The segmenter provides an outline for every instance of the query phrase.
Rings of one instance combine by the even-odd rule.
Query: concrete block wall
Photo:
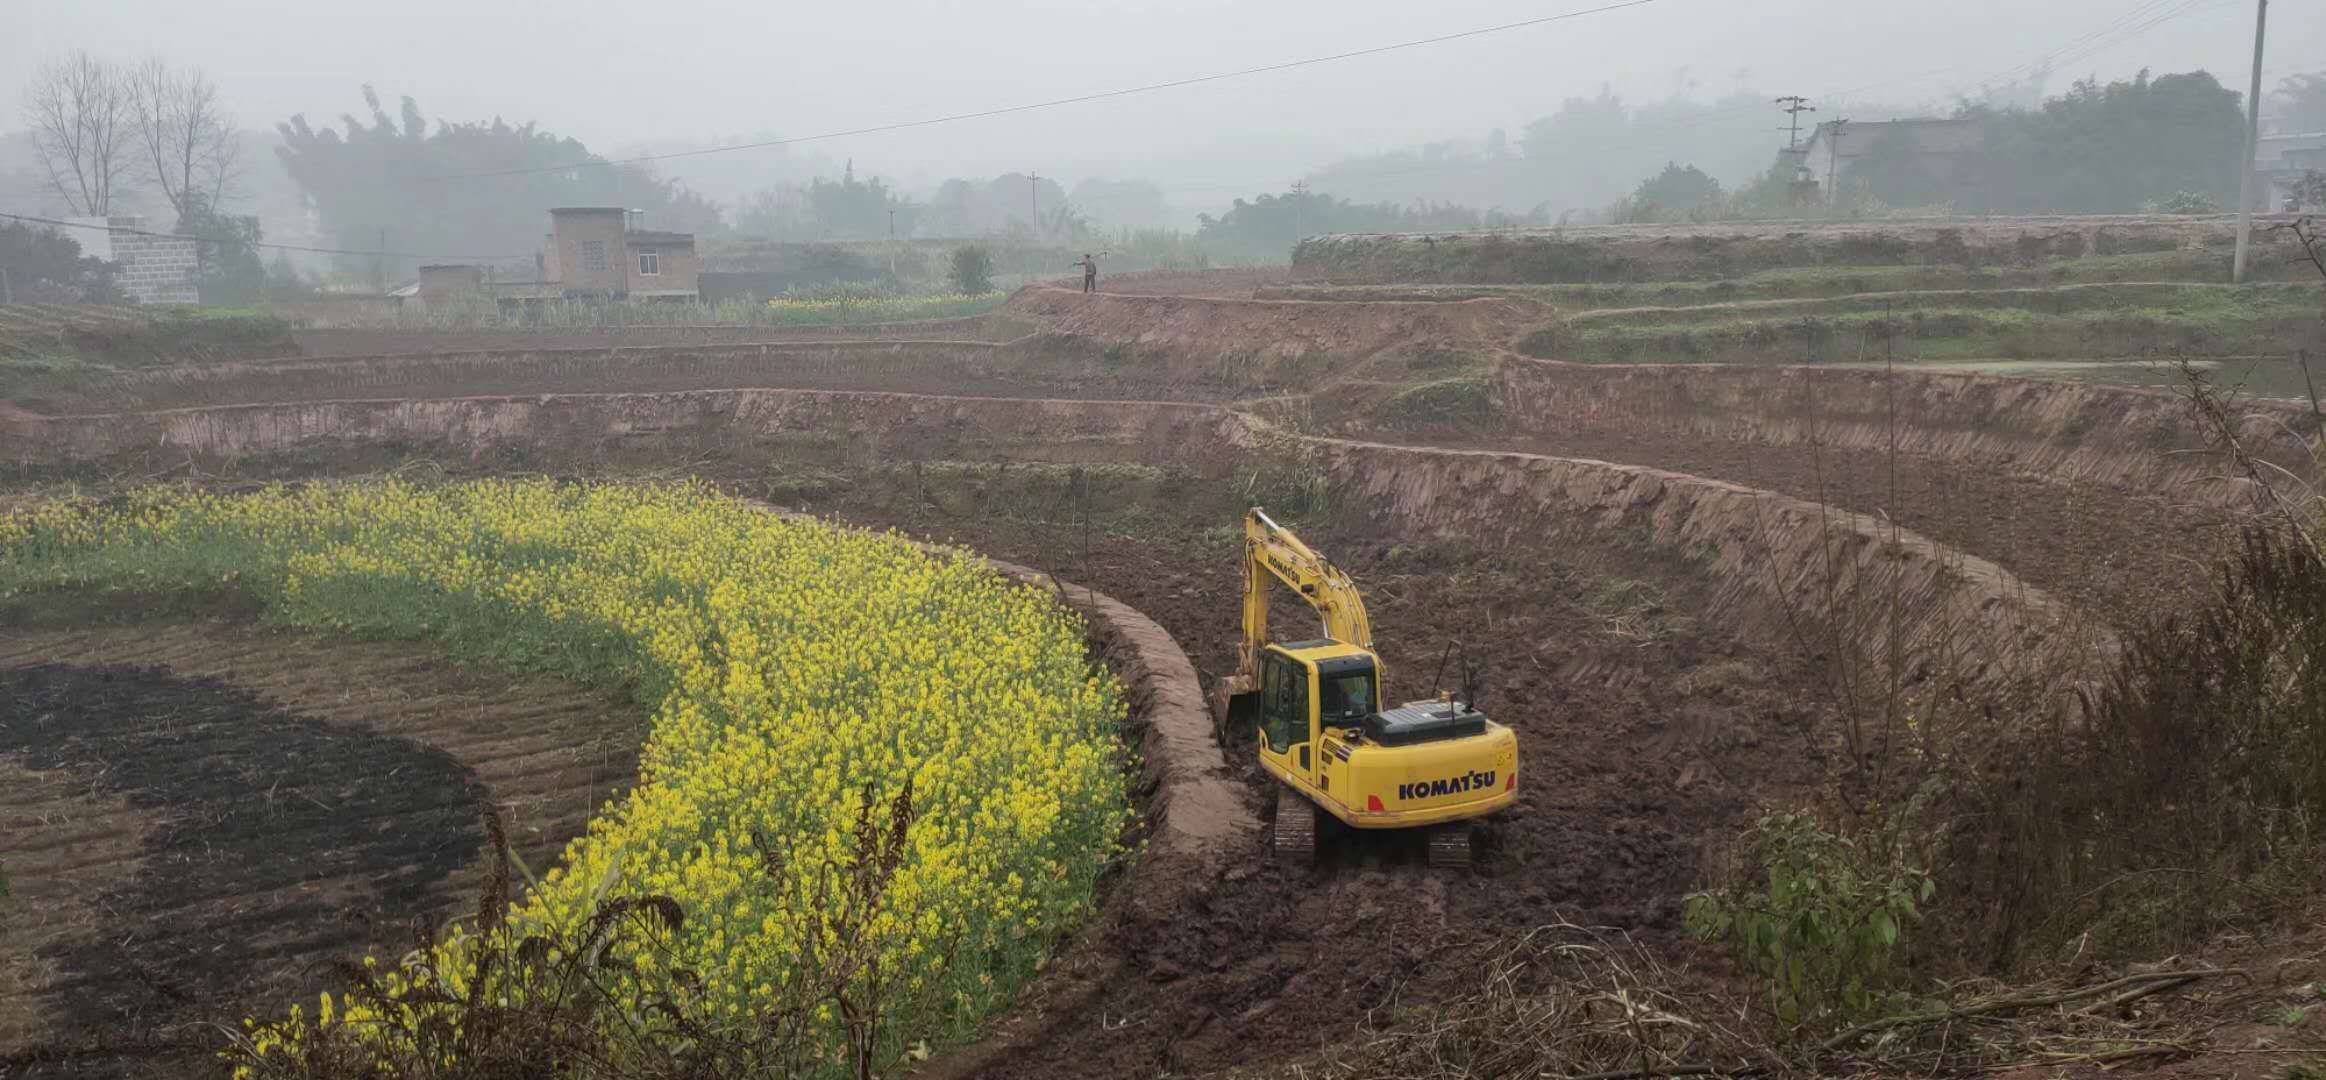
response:
[[[114,260],[118,265],[115,281],[129,297],[141,303],[198,304],[199,259],[195,240],[146,235],[123,230],[144,228],[144,218],[113,218],[110,240]]]

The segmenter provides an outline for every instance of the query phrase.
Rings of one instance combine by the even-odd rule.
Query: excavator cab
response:
[[[1256,508],[1247,515],[1243,641],[1238,672],[1224,680],[1217,707],[1225,747],[1251,738],[1263,769],[1282,782],[1272,843],[1287,858],[1302,859],[1313,855],[1318,808],[1356,829],[1427,829],[1432,865],[1466,865],[1469,860],[1469,823],[1516,801],[1516,734],[1450,697],[1384,708],[1382,663],[1372,649],[1369,619],[1349,578]],[[1326,637],[1280,643],[1267,641],[1269,582],[1283,581],[1319,614]]]
[[[1256,699],[1262,751],[1284,767],[1311,774],[1316,769],[1314,753],[1309,749],[1327,734],[1346,734],[1362,727],[1379,702],[1377,662],[1369,653],[1326,638],[1265,647],[1261,655],[1260,687]]]

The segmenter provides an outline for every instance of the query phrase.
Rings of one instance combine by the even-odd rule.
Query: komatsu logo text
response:
[[[1470,773],[1449,778],[1400,784],[1397,796],[1400,800],[1410,800],[1432,798],[1474,791],[1490,790],[1496,782],[1497,776],[1494,770]]]

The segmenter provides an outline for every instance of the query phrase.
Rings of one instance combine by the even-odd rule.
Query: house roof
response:
[[[553,215],[580,214],[627,214],[627,209],[620,207],[596,207],[579,206],[575,207],[559,207],[550,209],[549,213]]]
[[[628,242],[634,244],[646,243],[651,244],[692,245],[695,239],[693,234],[669,231],[649,230],[633,230],[626,234]]]
[[[1867,152],[1882,139],[1895,135],[1907,139],[1915,151],[1927,154],[1953,154],[1966,152],[1976,148],[1981,137],[1981,126],[1975,117],[1909,118],[1884,121],[1851,121],[1842,129],[1840,139],[1833,147],[1834,154],[1843,159],[1851,159]],[[1818,124],[1807,147],[1816,147],[1833,139],[1833,123]]]

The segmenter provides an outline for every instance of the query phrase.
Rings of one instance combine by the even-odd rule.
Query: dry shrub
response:
[[[2197,610],[2169,613],[2128,636],[2111,670],[2065,715],[2042,716],[2010,741],[2017,766],[1975,791],[1956,824],[1950,880],[1962,903],[1986,909],[1972,922],[1993,940],[1992,961],[2002,964],[2061,957],[2065,949],[2111,953],[2172,948],[2230,926],[2268,917],[2317,888],[2318,821],[2326,811],[2326,597],[2326,565],[2308,539],[2284,529],[2255,527],[2218,573],[2216,594]]]
[[[1997,604],[1979,626],[1928,622],[1934,610],[1913,605],[1897,580],[1850,578],[1840,558],[1779,589],[1798,647],[1831,687],[1835,737],[1845,761],[1825,815],[1866,852],[1931,864],[1938,888],[1919,947],[1923,967],[1952,973],[2008,974],[2045,961],[2169,949],[2272,915],[2317,890],[2318,823],[2326,801],[2326,559],[2312,530],[2320,511],[2311,482],[2246,452],[2238,433],[2252,426],[2231,395],[2183,363],[2190,416],[2255,496],[2256,521],[2224,558],[2202,600],[2153,614],[2115,639],[2032,604]]]
[[[1331,1047],[1316,1063],[1316,1075],[1331,1077],[1393,1077],[1422,1080],[1486,1077],[1618,1075],[1659,1076],[1699,1074],[1707,1061],[1756,1063],[1733,1072],[1783,1064],[1764,1050],[1755,1034],[1729,1026],[1741,1010],[1716,995],[1692,994],[1655,956],[1618,929],[1580,926],[1563,921],[1539,928],[1512,942],[1500,943],[1479,962],[1481,989],[1459,1001],[1441,1006],[1376,1012],[1355,1036]]]

